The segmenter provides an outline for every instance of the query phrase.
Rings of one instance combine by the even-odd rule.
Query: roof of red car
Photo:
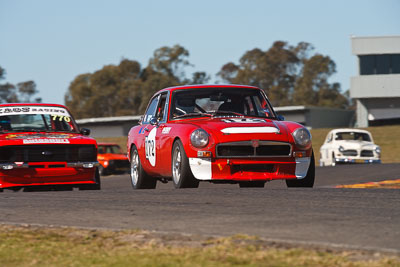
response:
[[[196,85],[187,85],[170,87],[160,90],[157,92],[166,91],[172,91],[186,89],[205,88],[244,88],[259,89],[258,87],[245,85],[227,84],[215,84],[209,85],[200,84]]]
[[[46,106],[59,107],[66,108],[66,106],[59,104],[42,103],[3,103],[5,104],[0,104],[0,107],[13,106]]]

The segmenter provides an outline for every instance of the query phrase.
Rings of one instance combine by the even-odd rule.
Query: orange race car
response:
[[[130,166],[129,161],[126,155],[122,153],[120,146],[114,143],[98,143],[98,156],[97,158],[100,164],[99,167],[100,175],[105,175],[109,174],[118,173],[128,172]]]

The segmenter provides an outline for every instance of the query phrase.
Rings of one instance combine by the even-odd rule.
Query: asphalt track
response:
[[[132,190],[128,175],[115,175],[102,178],[102,191],[28,192],[13,192],[7,190],[0,194],[0,223],[27,224],[123,229],[142,229],[173,233],[181,233],[207,235],[226,235],[243,234],[256,235],[264,239],[273,241],[370,250],[400,253],[400,189],[350,189],[334,188],[338,185],[400,179],[400,164],[381,164],[379,165],[351,165],[317,168],[316,173],[316,186],[311,189],[287,189],[283,181],[268,182],[265,188],[240,188],[236,185],[227,185],[202,183],[198,189],[174,189],[172,183],[164,184],[158,183],[156,190]]]

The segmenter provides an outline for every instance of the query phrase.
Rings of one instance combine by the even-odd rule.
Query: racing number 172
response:
[[[145,145],[146,159],[149,159],[150,157],[154,157],[155,155],[154,151],[155,147],[155,145],[154,140],[149,140],[147,136],[145,138]]]

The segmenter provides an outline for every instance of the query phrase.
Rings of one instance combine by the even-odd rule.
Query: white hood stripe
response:
[[[230,127],[220,130],[224,133],[234,134],[235,133],[244,133],[242,134],[251,133],[279,133],[279,129],[278,129],[275,127]]]

